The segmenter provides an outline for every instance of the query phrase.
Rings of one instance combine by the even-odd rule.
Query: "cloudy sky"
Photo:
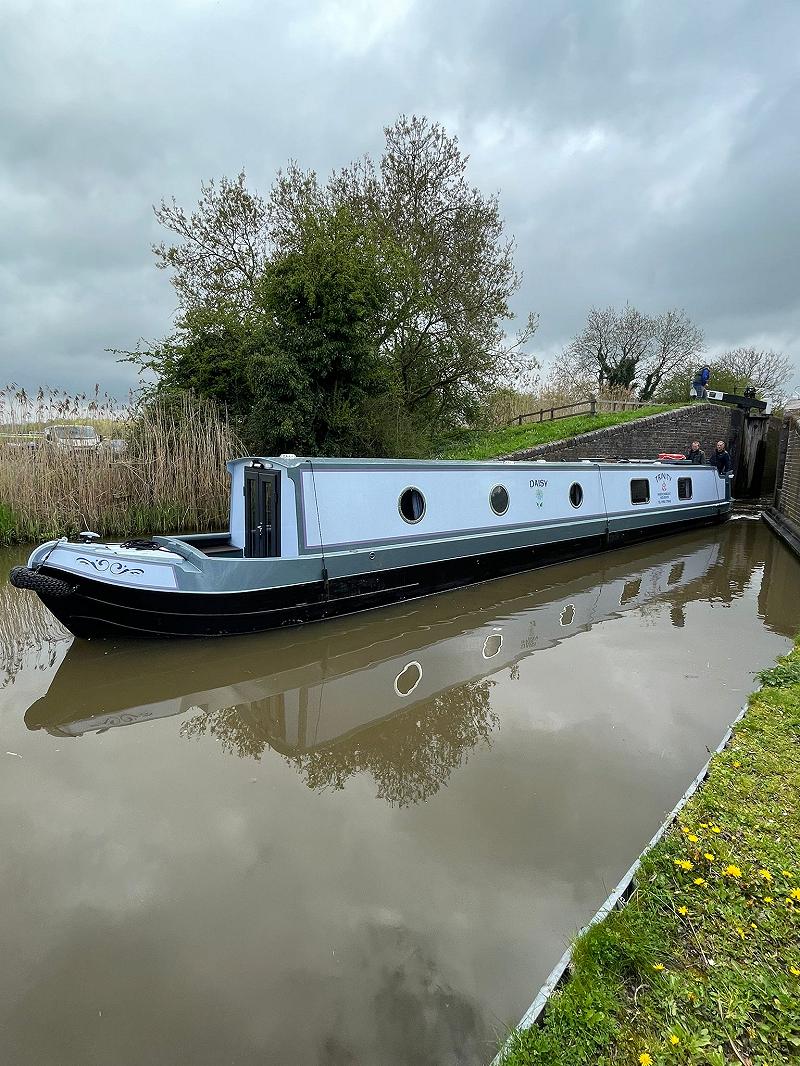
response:
[[[246,169],[249,185],[266,192],[276,169],[290,157],[324,174],[365,152],[380,154],[383,127],[402,113],[426,114],[457,134],[470,159],[470,178],[486,192],[498,191],[524,280],[515,309],[541,314],[536,353],[545,360],[578,330],[589,305],[630,302],[649,312],[680,305],[704,328],[710,350],[750,343],[784,350],[800,367],[800,5],[794,0],[689,2],[510,0],[157,0],[1,0],[0,5],[0,380],[84,390],[96,384],[123,395],[136,374],[103,351],[167,334],[176,305],[166,275],[155,269],[149,245],[160,237],[151,205],[172,193],[188,207],[197,199],[201,180]]]

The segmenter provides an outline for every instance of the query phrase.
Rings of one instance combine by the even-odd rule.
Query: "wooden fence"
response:
[[[588,399],[565,405],[546,407],[536,411],[522,414],[511,419],[507,425],[522,425],[524,421],[540,422],[557,420],[581,414],[594,415],[602,411],[609,412],[632,410],[643,407],[652,406],[652,401],[640,401],[601,399],[593,396]]]

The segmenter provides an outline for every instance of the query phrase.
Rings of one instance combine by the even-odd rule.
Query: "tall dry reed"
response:
[[[0,396],[0,538],[6,542],[39,540],[91,529],[104,536],[129,536],[192,530],[211,531],[225,528],[230,500],[225,462],[243,448],[214,406],[185,394],[145,405],[117,406],[108,398],[87,401],[85,397],[64,398],[63,394],[40,394],[33,398],[8,388]],[[99,449],[73,450],[45,444],[40,431],[47,422],[94,424],[106,437],[125,441],[122,453],[104,443]]]

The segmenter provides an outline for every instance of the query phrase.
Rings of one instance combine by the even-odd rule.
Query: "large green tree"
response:
[[[536,362],[524,350],[537,325],[534,315],[511,337],[511,299],[521,283],[513,262],[514,243],[504,235],[497,197],[484,195],[466,180],[467,161],[454,138],[437,124],[412,116],[387,127],[384,153],[376,164],[368,157],[331,175],[326,182],[292,164],[279,173],[266,199],[247,189],[245,175],[203,185],[197,209],[188,213],[174,201],[162,202],[155,215],[175,239],[153,247],[158,267],[168,270],[180,304],[173,338],[133,357],[157,373],[161,388],[189,387],[225,405],[257,446],[340,453],[357,450],[394,454],[424,450],[436,436],[480,417],[490,393]]]

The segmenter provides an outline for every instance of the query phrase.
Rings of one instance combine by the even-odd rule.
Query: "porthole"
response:
[[[421,681],[423,672],[420,664],[416,660],[408,663],[395,679],[394,686],[396,693],[400,696],[408,696],[414,691]]]
[[[569,497],[571,505],[575,508],[579,508],[582,504],[583,500],[583,491],[582,486],[576,482],[571,485],[569,492]]]
[[[482,651],[482,655],[486,659],[492,658],[500,652],[503,642],[503,636],[499,633],[492,633],[485,639]]]
[[[496,485],[491,491],[489,499],[490,505],[492,510],[496,515],[501,516],[507,512],[509,507],[509,495],[507,489],[501,485]]]
[[[401,516],[405,521],[411,524],[416,524],[424,517],[426,506],[425,499],[421,491],[415,487],[408,487],[401,494],[398,501],[398,509]]]

